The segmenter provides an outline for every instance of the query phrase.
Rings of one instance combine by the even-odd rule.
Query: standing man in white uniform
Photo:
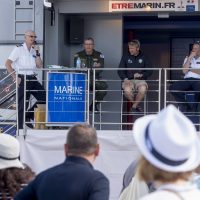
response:
[[[14,80],[18,85],[18,123],[19,129],[23,129],[24,103],[24,81],[26,77],[26,109],[27,109],[29,101],[30,96],[31,94],[37,99],[37,103],[41,104],[46,102],[46,93],[43,86],[38,82],[36,77],[35,70],[37,68],[41,68],[43,67],[43,63],[40,57],[39,48],[39,47],[35,45],[37,36],[36,35],[34,31],[30,30],[29,30],[25,32],[24,41],[24,43],[14,48],[10,55],[5,64],[9,73],[11,74],[12,72],[12,76]],[[16,71],[18,71],[18,76],[16,76]]]
[[[196,111],[197,109],[197,105],[200,99],[200,94],[199,96],[200,88],[200,44],[199,42],[195,42],[193,45],[192,50],[189,56],[186,56],[186,57],[183,63],[183,67],[184,79],[186,81],[179,81],[174,83],[170,88],[170,90],[175,99],[179,105],[179,109],[183,112],[187,112],[191,110]],[[195,108],[190,108],[185,98],[185,92],[183,91],[193,91],[195,95],[195,102],[197,103],[193,104],[193,106]]]

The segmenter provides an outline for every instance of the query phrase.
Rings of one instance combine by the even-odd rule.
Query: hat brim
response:
[[[12,160],[8,160],[0,159],[0,169],[12,168],[13,167],[20,168],[24,169],[24,165],[19,161],[19,159]]]
[[[177,166],[171,166],[164,163],[157,159],[149,150],[146,145],[145,140],[145,134],[146,128],[149,123],[156,118],[156,115],[147,115],[147,116],[137,119],[134,125],[133,129],[133,133],[135,141],[138,147],[142,154],[151,164],[160,169],[171,172],[183,172],[190,171],[196,168],[200,163],[200,139],[195,140],[195,143],[192,148],[191,154],[188,160],[182,164]]]

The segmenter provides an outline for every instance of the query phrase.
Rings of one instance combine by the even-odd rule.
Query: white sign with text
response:
[[[198,0],[166,0],[158,1],[160,0],[154,1],[148,1],[120,0],[110,0],[109,3],[109,12],[127,12],[132,11],[130,12],[149,11],[147,12],[154,11],[182,11],[191,12],[198,11]]]

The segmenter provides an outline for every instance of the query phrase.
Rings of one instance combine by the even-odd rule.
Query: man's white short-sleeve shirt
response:
[[[190,65],[190,68],[193,69],[200,69],[200,57],[196,58],[198,59],[192,58]],[[195,73],[190,71],[188,71],[184,77],[185,78],[193,78],[200,79],[200,74]],[[188,58],[187,56],[184,61],[184,65],[185,64]]]
[[[36,66],[36,62],[35,60],[36,56],[36,52],[32,47],[29,52],[26,43],[23,43],[23,44],[19,46],[14,48],[10,55],[8,59],[12,61],[13,61],[12,65],[16,72],[17,70],[19,74],[33,75],[35,72]]]

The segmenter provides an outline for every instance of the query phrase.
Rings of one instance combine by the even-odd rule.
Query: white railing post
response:
[[[161,88],[162,80],[161,75],[162,77],[162,71],[161,70],[163,69],[159,69],[159,82],[158,95],[158,111],[160,111],[161,107]]]
[[[167,69],[164,69],[164,107],[166,107],[167,103]]]
[[[23,130],[25,136],[26,133],[26,129],[27,129],[25,124],[26,120],[26,75],[24,75],[24,103],[23,107],[24,105],[23,114]]]
[[[93,87],[92,85],[93,89],[92,91],[93,91],[92,97],[93,95],[93,102],[92,100],[93,105],[91,106],[93,106],[92,111],[92,126],[94,126],[95,120],[95,105],[96,101],[95,103],[96,96],[95,91],[96,93],[95,84],[96,75],[95,72],[96,72],[95,68],[92,70],[93,74]]]
[[[90,96],[90,76],[91,70],[89,69],[87,69],[87,109],[86,107],[87,111],[86,109],[87,115],[87,121],[88,125],[90,120],[89,119],[89,111],[90,113],[89,109],[90,101],[89,102]]]
[[[16,80],[15,78],[16,82],[15,80],[16,88],[16,122],[17,126],[16,124],[17,129],[17,133],[19,137],[19,122],[18,124],[19,118],[18,114],[19,110],[19,106],[18,93],[18,70],[16,70]]]

